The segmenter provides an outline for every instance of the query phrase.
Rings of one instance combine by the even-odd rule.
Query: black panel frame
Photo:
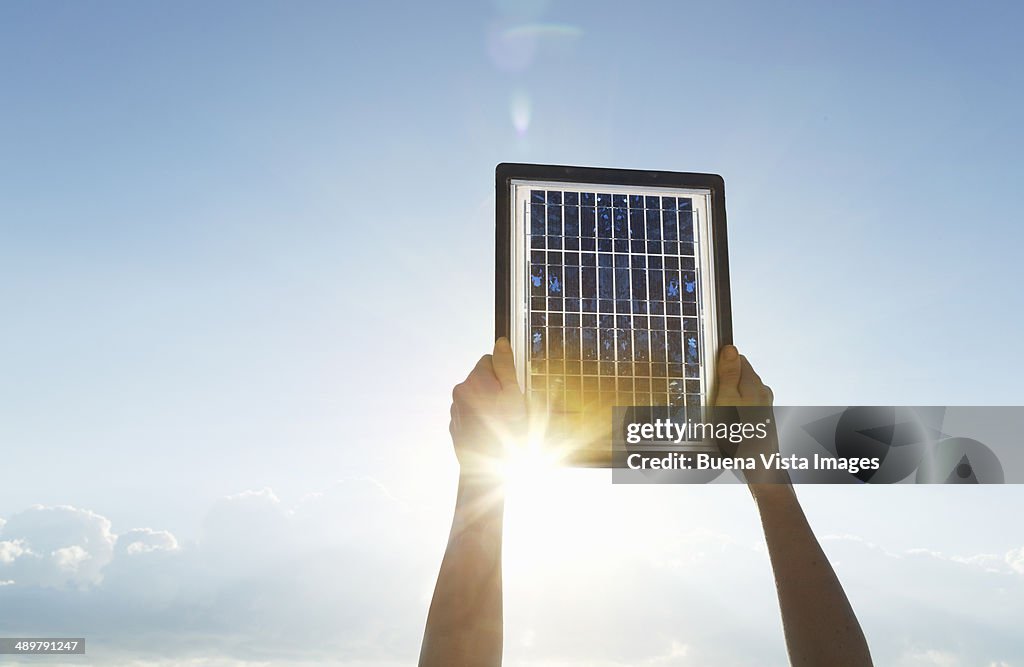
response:
[[[733,343],[724,178],[717,174],[516,163],[499,163],[495,170],[496,205],[495,212],[495,338],[511,336],[510,305],[512,298],[512,275],[510,238],[512,225],[510,200],[512,180],[533,180],[554,182],[603,184],[622,186],[707,189],[711,195],[711,220],[713,235],[712,255],[715,269],[714,282],[715,289],[718,339],[721,345]],[[570,462],[579,465],[607,465],[602,461],[581,458]],[[516,359],[517,366],[523,361]]]

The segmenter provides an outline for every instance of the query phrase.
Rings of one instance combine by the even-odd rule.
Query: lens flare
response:
[[[512,124],[516,132],[519,137],[524,137],[528,131],[531,119],[531,102],[529,97],[524,91],[519,91],[513,95],[510,108]]]
[[[500,69],[511,72],[524,71],[532,65],[540,49],[547,46],[556,48],[561,44],[573,44],[582,34],[582,28],[566,24],[525,23],[506,27],[496,27],[490,31],[487,42],[489,54],[493,63]]]
[[[504,31],[503,36],[508,39],[537,38],[576,38],[582,35],[582,29],[576,26],[567,24],[541,23],[532,23],[530,24],[523,24],[512,27]]]

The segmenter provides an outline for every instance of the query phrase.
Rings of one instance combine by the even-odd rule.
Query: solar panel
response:
[[[723,181],[716,175],[513,164],[497,166],[497,254],[496,333],[511,338],[520,384],[529,399],[532,413],[546,416],[546,441],[563,449],[564,458],[576,464],[603,465],[609,461],[611,406],[660,405],[677,409],[682,415],[693,414],[710,397],[718,346],[731,340]]]

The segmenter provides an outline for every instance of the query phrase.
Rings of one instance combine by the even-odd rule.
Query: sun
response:
[[[506,444],[504,460],[499,464],[500,473],[507,487],[514,488],[537,481],[539,477],[546,477],[559,467],[562,457],[557,453],[545,447],[542,435],[531,435],[523,441]]]

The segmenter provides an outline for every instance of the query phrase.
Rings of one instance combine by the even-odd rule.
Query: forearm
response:
[[[460,479],[455,511],[449,541],[440,569],[426,624],[419,662],[420,667],[493,667],[501,664],[502,642],[502,607],[501,562],[503,502],[501,484],[493,479],[463,475]]]
[[[867,643],[853,610],[836,575],[813,533],[791,486],[787,484],[750,485],[759,510],[774,573],[788,651],[793,667],[861,667],[873,665]]]

